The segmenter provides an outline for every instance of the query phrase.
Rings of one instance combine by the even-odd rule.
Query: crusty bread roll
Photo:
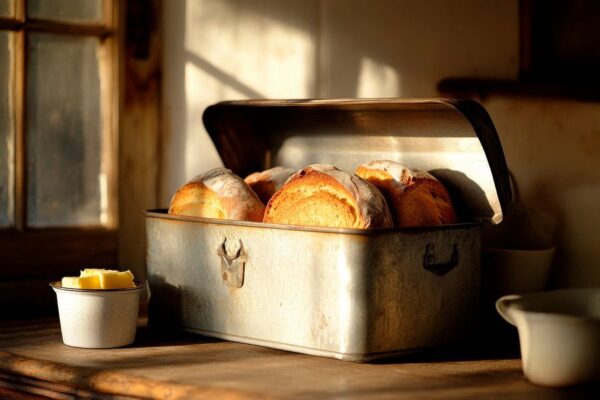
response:
[[[409,169],[394,161],[380,160],[382,161],[373,161],[359,166],[354,173],[375,185],[384,195],[394,219],[395,227],[405,227],[424,226],[456,223],[456,214],[450,197],[444,186],[434,177],[428,173]]]
[[[282,188],[273,195],[267,205],[264,217],[264,222],[297,225],[346,228],[385,228],[392,227],[392,219],[382,194],[371,184],[354,175],[339,170],[331,165],[315,164],[307,167],[293,175]]]
[[[197,176],[180,188],[173,197],[170,203],[169,214],[185,215],[190,216],[251,221],[262,221],[264,210],[264,206],[258,197],[242,179],[227,168],[215,168]]]
[[[264,171],[253,173],[247,176],[244,180],[258,196],[263,203],[266,205],[272,196],[287,180],[296,170],[280,167],[275,167]]]

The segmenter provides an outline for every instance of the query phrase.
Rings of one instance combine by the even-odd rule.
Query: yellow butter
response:
[[[102,272],[97,275],[99,279],[101,289],[111,289],[128,288],[135,287],[133,274],[129,270],[121,272],[115,271],[108,271]]]
[[[111,270],[92,268],[81,270],[79,277],[66,277],[62,278],[62,286],[66,288],[91,289],[112,289],[131,288],[135,287],[134,276],[129,270],[121,272],[116,270]]]
[[[116,270],[99,269],[95,268],[86,268],[80,272],[80,276],[96,275],[101,274],[107,272],[119,272]]]
[[[100,281],[98,275],[88,275],[90,276],[70,277],[66,277],[62,278],[62,287],[68,288],[91,289],[100,289]]]

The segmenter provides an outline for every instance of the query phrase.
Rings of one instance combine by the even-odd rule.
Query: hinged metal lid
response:
[[[366,100],[343,99],[339,100],[255,100],[222,102],[208,107],[203,116],[205,126],[226,166],[241,176],[278,165],[298,169],[313,163],[327,163],[352,173],[359,164],[378,159],[395,160],[408,167],[428,171],[442,181],[448,188],[461,214],[477,219],[486,220],[496,224],[502,221],[502,210],[506,209],[512,198],[507,166],[499,139],[490,117],[479,103],[469,100],[419,99],[388,99]]]

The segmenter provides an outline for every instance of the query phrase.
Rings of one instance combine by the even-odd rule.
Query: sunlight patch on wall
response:
[[[221,161],[203,126],[202,115],[207,106],[224,100],[258,98],[301,98],[314,97],[316,90],[315,77],[316,49],[313,22],[306,14],[306,6],[294,1],[273,0],[252,4],[240,1],[204,0],[186,2],[186,24],[183,54],[185,62],[184,75],[185,102],[187,109],[187,126],[185,137],[184,181],[205,170],[221,165]]]
[[[361,60],[357,84],[357,97],[362,98],[401,97],[401,87],[400,76],[392,66],[381,63],[369,58],[363,57]]]
[[[274,1],[266,2],[271,5],[262,10],[249,7],[245,2],[203,0],[205,1],[187,2],[187,25],[185,41],[185,50],[189,56],[188,61],[207,73],[220,83],[221,88],[212,93],[213,97],[223,99],[260,97],[279,98],[311,97],[314,93],[316,46],[309,30],[301,29],[303,21],[296,21],[292,24],[281,20],[281,16],[289,2]],[[293,6],[289,18],[293,18],[294,13]]]

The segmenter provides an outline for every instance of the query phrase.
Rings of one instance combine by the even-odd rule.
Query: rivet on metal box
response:
[[[384,100],[259,100],[224,102],[208,107],[203,116],[205,125],[226,166],[241,176],[277,165],[298,169],[313,163],[328,163],[352,172],[358,164],[377,159],[392,159],[412,168],[429,171],[446,185],[458,207],[461,223],[433,227],[367,230],[314,228],[167,215],[165,209],[146,212],[148,278],[151,290],[150,322],[177,325],[187,331],[213,337],[344,360],[367,361],[448,343],[465,334],[478,307],[480,276],[481,228],[483,223],[499,224],[511,197],[507,166],[492,120],[478,103],[466,100],[422,99],[388,99]]]

